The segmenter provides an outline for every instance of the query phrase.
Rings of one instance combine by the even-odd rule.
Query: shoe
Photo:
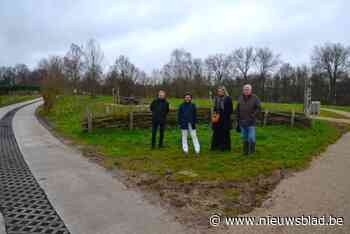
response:
[[[247,156],[248,154],[249,156],[250,150],[250,146],[248,141],[244,141],[243,144],[243,154]]]
[[[200,152],[197,152],[195,153],[197,157],[200,157]]]
[[[184,151],[184,154],[186,158],[188,157],[189,153]]]
[[[253,142],[249,144],[249,152],[250,154],[254,154],[256,151],[256,144],[257,143]]]

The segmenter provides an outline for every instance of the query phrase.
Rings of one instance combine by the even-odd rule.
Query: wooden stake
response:
[[[263,126],[265,127],[267,124],[268,118],[269,110],[266,109],[264,115]]]
[[[91,112],[89,108],[89,107],[86,108],[87,116],[88,128],[88,132],[91,133],[93,129],[93,117]]]
[[[129,130],[133,130],[134,126],[134,114],[135,113],[131,112],[129,114]]]
[[[295,111],[293,108],[291,116],[291,127],[294,127],[295,123]]]

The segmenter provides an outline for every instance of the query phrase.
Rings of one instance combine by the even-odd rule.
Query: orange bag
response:
[[[215,111],[212,115],[212,119],[211,117],[212,123],[218,123],[220,119],[220,113],[216,112]]]

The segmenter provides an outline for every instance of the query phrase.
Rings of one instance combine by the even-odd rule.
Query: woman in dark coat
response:
[[[218,122],[212,124],[213,132],[211,150],[216,150],[227,151],[231,150],[231,141],[230,130],[232,129],[232,125],[231,116],[233,112],[233,105],[232,100],[230,96],[226,96],[224,87],[220,87],[217,91],[217,95],[214,100],[214,112],[219,113],[220,117]]]

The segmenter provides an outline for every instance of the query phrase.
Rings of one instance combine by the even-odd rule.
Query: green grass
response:
[[[338,110],[348,112],[350,112],[350,106],[338,106],[326,105],[321,107],[326,108]]]
[[[192,155],[187,159],[182,155],[180,140],[180,130],[175,128],[167,129],[165,139],[166,148],[159,150],[150,150],[151,130],[136,130],[132,131],[116,129],[99,129],[89,133],[82,133],[80,123],[88,104],[93,108],[110,101],[110,97],[98,97],[94,99],[87,97],[61,97],[57,102],[52,112],[47,115],[48,120],[53,123],[56,131],[74,140],[79,143],[94,146],[101,153],[105,155],[109,165],[116,165],[121,168],[141,172],[146,172],[161,176],[167,171],[172,171],[175,179],[182,181],[239,181],[255,177],[260,174],[270,174],[273,170],[283,168],[300,169],[305,167],[315,155],[337,140],[341,135],[340,131],[327,122],[315,121],[311,129],[292,128],[285,126],[270,126],[257,129],[257,153],[252,158],[247,158],[241,155],[240,136],[232,130],[232,142],[233,151],[228,153],[212,152],[209,149],[212,131],[209,126],[203,125],[198,126],[198,134],[202,150],[201,158],[197,159]],[[294,104],[279,104],[276,108],[282,108],[299,107]],[[174,107],[181,102],[177,99],[169,99]],[[206,100],[199,100],[199,104],[208,105]]]
[[[22,96],[16,95],[0,95],[0,107],[2,107],[13,104],[17,103],[34,99],[40,97],[37,95],[20,95]]]

